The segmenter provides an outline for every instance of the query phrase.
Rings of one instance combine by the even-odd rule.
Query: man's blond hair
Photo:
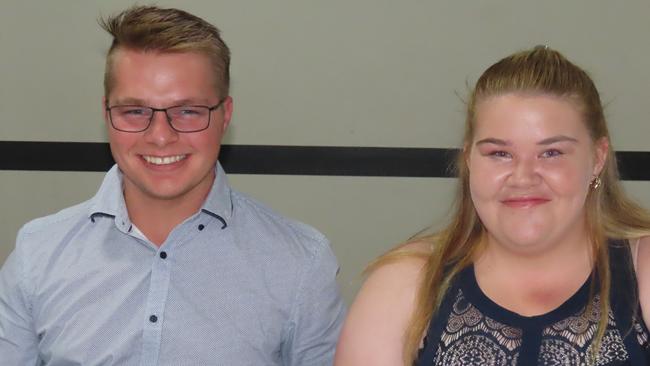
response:
[[[171,8],[167,9],[153,6],[134,6],[115,15],[99,20],[99,25],[112,36],[113,40],[107,55],[104,79],[104,96],[108,98],[114,85],[113,65],[115,52],[120,49],[128,49],[146,52],[194,52],[205,55],[209,58],[214,74],[215,87],[220,99],[228,95],[230,79],[229,73],[230,55],[229,49],[220,36],[220,32],[215,26],[196,16],[181,10]]]

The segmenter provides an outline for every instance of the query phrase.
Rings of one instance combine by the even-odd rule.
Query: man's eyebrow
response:
[[[137,105],[144,106],[146,105],[145,101],[141,99],[128,97],[129,98],[120,99],[116,99],[113,104],[114,105]]]
[[[178,99],[180,100],[175,100],[170,104],[166,107],[180,106],[189,105],[205,105],[209,104],[207,99]],[[131,97],[120,99],[116,99],[113,105],[129,105],[150,106],[145,100]]]
[[[570,142],[577,143],[578,141],[577,139],[569,136],[563,135],[558,135],[556,136],[550,137],[542,140],[538,142],[538,145],[550,145],[559,142]]]
[[[510,145],[510,143],[504,140],[495,138],[486,138],[478,141],[474,144],[477,146],[484,144],[493,144],[497,145],[506,146]]]
[[[209,105],[209,101],[206,97],[206,99],[201,98],[199,99],[186,99],[174,100],[170,106],[177,106],[196,105]]]

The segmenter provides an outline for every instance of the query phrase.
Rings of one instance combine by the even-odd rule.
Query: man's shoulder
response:
[[[311,252],[319,252],[329,248],[329,242],[325,236],[319,231],[313,227],[304,223],[285,216],[277,212],[263,203],[243,193],[233,190],[232,192],[233,214],[237,219],[238,224],[247,226],[247,229],[252,230],[258,234],[276,239],[272,241],[276,245],[281,245],[298,246]]]
[[[41,280],[46,274],[49,262],[59,257],[62,250],[70,240],[65,240],[73,236],[70,235],[78,232],[85,219],[89,221],[88,212],[88,201],[82,203],[63,209],[59,212],[29,221],[19,230],[14,251],[16,256],[22,264],[24,274],[31,279],[27,282],[34,284]]]
[[[88,213],[89,211],[90,200],[65,208],[55,213],[34,219],[23,225],[18,234],[19,244],[30,238],[40,237],[44,239],[53,239],[59,233],[65,233],[77,225],[81,220],[86,219],[90,220]]]

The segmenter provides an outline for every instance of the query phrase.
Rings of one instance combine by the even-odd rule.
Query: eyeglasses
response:
[[[167,121],[173,130],[183,133],[198,132],[207,129],[210,123],[211,112],[219,108],[227,98],[223,98],[219,103],[213,106],[189,105],[174,106],[166,108],[157,108],[135,105],[126,105],[106,106],[110,122],[113,128],[119,131],[133,133],[141,132],[148,129],[153,119],[155,112],[165,112]]]

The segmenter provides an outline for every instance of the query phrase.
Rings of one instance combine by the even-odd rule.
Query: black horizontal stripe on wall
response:
[[[457,152],[457,149],[432,148],[304,146],[250,145],[222,145],[220,160],[226,171],[232,174],[259,174],[399,177],[454,177],[453,171],[449,168]],[[114,163],[107,143],[62,142],[0,141],[0,170],[57,171],[107,171]],[[650,152],[618,151],[617,158],[622,179],[627,180],[650,181]]]

